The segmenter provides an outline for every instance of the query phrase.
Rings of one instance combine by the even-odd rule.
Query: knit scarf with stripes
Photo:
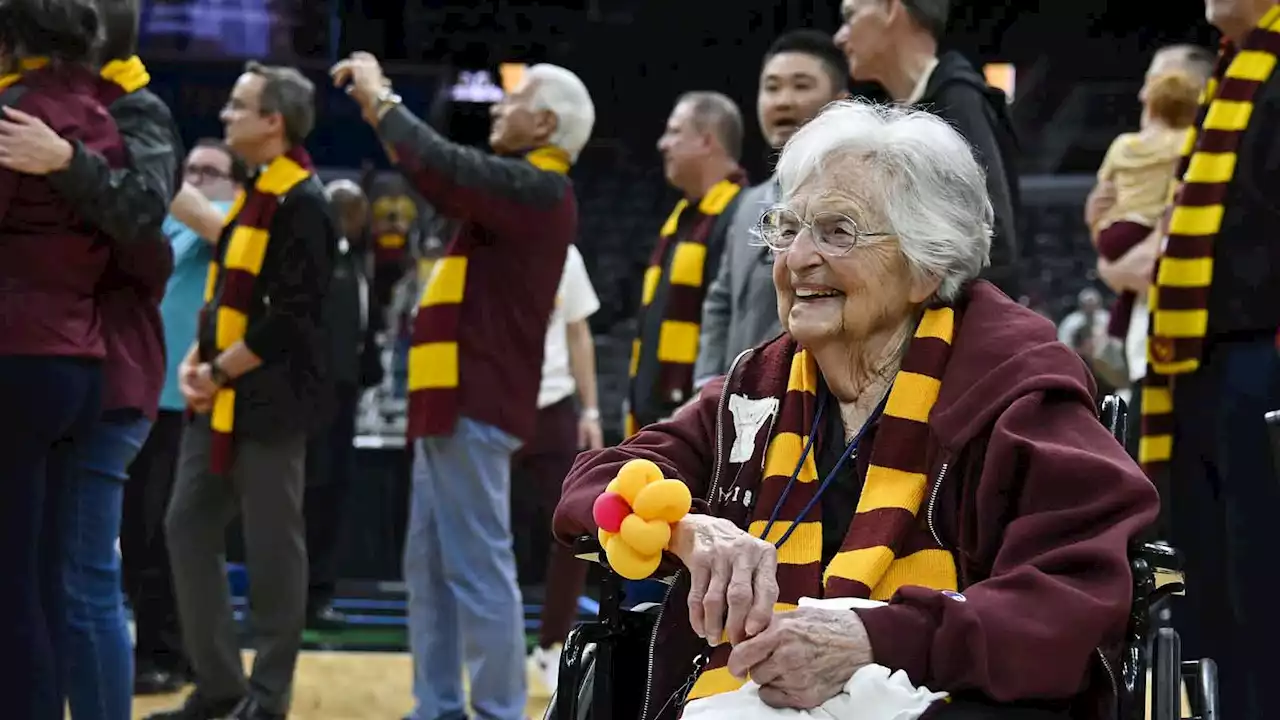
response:
[[[910,585],[953,591],[958,589],[957,568],[951,552],[939,546],[920,516],[929,481],[924,449],[929,442],[927,421],[937,397],[959,319],[951,307],[928,309],[918,325],[879,419],[866,477],[854,516],[838,553],[822,568],[822,503],[816,503],[805,518],[796,518],[814,497],[820,483],[813,450],[806,457],[791,491],[782,496],[800,460],[813,424],[820,373],[810,352],[800,349],[793,355],[786,392],[781,401],[777,425],[767,448],[762,481],[748,531],[761,538],[779,501],[782,507],[765,540],[775,543],[798,522],[792,535],[777,551],[778,612],[795,609],[801,597],[854,597],[888,601],[901,587]],[[692,700],[734,690],[745,684],[728,673],[726,665],[731,647],[726,643],[716,647],[687,699]]]
[[[1224,46],[1214,73],[1204,90],[1199,122],[1189,130],[1179,170],[1181,180],[1169,222],[1167,242],[1156,266],[1155,282],[1149,292],[1150,328],[1148,347],[1149,371],[1142,390],[1142,434],[1138,458],[1150,476],[1162,471],[1173,455],[1173,385],[1175,376],[1195,372],[1200,366],[1208,324],[1208,304],[1213,271],[1214,244],[1222,223],[1226,193],[1234,177],[1240,140],[1250,122],[1255,92],[1271,78],[1280,52],[1280,4],[1272,8],[1238,48]]]
[[[119,87],[121,94],[127,94],[148,86],[151,77],[139,57],[133,56],[126,60],[112,60],[102,67],[99,77]],[[43,57],[24,58],[19,64],[23,71],[37,70],[48,65],[50,59]],[[12,73],[0,77],[0,91],[18,82],[22,73]]]
[[[666,401],[677,404],[690,397],[692,390],[693,368],[698,352],[702,309],[707,279],[705,275],[708,237],[718,218],[742,189],[741,178],[736,174],[713,185],[695,207],[686,199],[680,200],[660,230],[659,240],[652,254],[644,276],[639,321],[641,330],[646,326],[645,314],[652,311],[651,305],[664,278],[664,264],[673,242],[675,246],[666,280],[669,284],[656,350],[659,369],[656,388],[643,388],[657,394]],[[632,387],[631,409],[646,404],[633,394],[639,390],[635,383],[644,349],[641,338],[639,334],[633,341],[629,373]],[[631,436],[640,429],[633,411],[626,416],[626,435]]]
[[[466,292],[470,235],[458,232],[443,255],[434,265],[422,292],[414,318],[408,372],[409,399],[407,433],[408,438],[448,435],[453,432],[459,413],[460,362],[459,357],[459,338],[461,314]],[[527,154],[524,159],[542,171],[565,174],[569,171],[571,163],[568,153],[557,147],[545,146]]]
[[[270,240],[269,232],[275,213],[286,195],[296,186],[311,177],[313,171],[310,157],[304,149],[296,147],[271,162],[257,177],[250,191],[239,196],[227,216],[236,225],[229,235],[225,233],[219,245],[220,252],[210,264],[200,320],[203,338],[211,322],[217,352],[221,353],[245,337],[253,301],[255,284],[262,269]],[[210,422],[212,432],[211,472],[225,474],[231,468],[236,409],[236,390],[229,384],[215,392]]]

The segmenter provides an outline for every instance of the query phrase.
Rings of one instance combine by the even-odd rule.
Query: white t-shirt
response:
[[[555,306],[549,322],[544,353],[544,361],[541,384],[538,399],[538,408],[543,409],[570,396],[577,390],[570,368],[567,334],[567,324],[587,319],[599,309],[600,303],[588,276],[584,262],[577,248],[571,245],[568,251],[564,269],[557,293]]]
[[[1130,378],[1133,383],[1143,379],[1146,375],[1147,355],[1147,340],[1149,328],[1149,310],[1145,297],[1140,297],[1135,302],[1126,339],[1126,352]]]

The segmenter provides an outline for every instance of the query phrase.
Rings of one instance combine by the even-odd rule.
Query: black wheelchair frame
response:
[[[1148,688],[1150,692],[1150,720],[1219,720],[1217,668],[1211,659],[1182,661],[1179,635],[1167,626],[1151,631],[1151,616],[1170,596],[1185,594],[1185,584],[1179,552],[1165,543],[1135,543],[1129,552],[1133,579],[1133,601],[1117,687],[1117,720],[1147,720]],[[568,636],[561,657],[558,685],[543,720],[652,720],[661,710],[642,718],[649,668],[647,662],[654,650],[657,606],[623,609],[623,578],[611,571],[595,537],[580,537],[574,549],[580,559],[600,563],[606,570],[602,584],[598,620],[579,624]],[[1123,445],[1127,431],[1127,409],[1122,399],[1109,394],[1100,405],[1099,419]],[[1184,685],[1193,714],[1183,717],[1182,693]],[[638,677],[646,677],[646,683],[636,683]]]

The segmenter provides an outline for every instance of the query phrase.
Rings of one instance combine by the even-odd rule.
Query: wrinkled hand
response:
[[[602,428],[598,419],[583,416],[579,421],[578,426],[578,448],[585,450],[597,450],[604,447]]]
[[[330,73],[335,87],[347,86],[347,93],[359,103],[368,119],[382,90],[390,85],[378,61],[372,54],[363,51],[353,53],[350,57],[337,63],[331,68]]]
[[[670,549],[691,573],[691,585],[688,601],[691,625],[695,633],[717,646],[726,632],[730,643],[736,644],[765,630],[773,618],[773,606],[778,596],[776,547],[748,534],[728,520],[704,515],[690,514],[673,526]]]
[[[195,412],[203,414],[211,410],[214,395],[218,388],[209,375],[207,365],[184,361],[180,366],[178,372],[180,390],[187,402]]]
[[[873,653],[867,633],[857,613],[850,610],[833,610],[814,608],[800,608],[777,614],[764,632],[733,647],[728,663],[729,672],[740,678],[748,676],[761,687],[759,695],[762,701],[774,708],[814,709],[839,694],[856,671],[873,662]]]
[[[40,119],[11,107],[5,107],[0,122],[0,166],[12,171],[38,175],[46,175],[52,172],[64,169],[69,165],[73,155],[73,147]]]
[[[1114,207],[1116,200],[1116,189],[1113,181],[1105,180],[1096,184],[1087,197],[1085,204],[1085,222],[1088,227],[1093,228],[1102,216]]]

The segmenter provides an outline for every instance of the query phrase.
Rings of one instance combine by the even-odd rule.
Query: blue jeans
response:
[[[65,684],[73,720],[130,720],[133,683],[133,655],[123,600],[120,557],[116,544],[119,537],[123,495],[128,466],[139,452],[150,430],[151,421],[138,413],[110,413],[97,421],[74,455],[74,466],[62,500],[63,570],[66,626],[62,650],[66,671]]]
[[[100,369],[98,362],[68,358],[0,356],[0,406],[10,421],[0,433],[0,548],[0,648],[13,659],[0,674],[0,696],[5,717],[39,720],[63,720],[62,661],[58,650],[64,625],[64,590],[59,576],[61,495],[68,479],[76,440],[83,437],[99,413]]]
[[[493,426],[461,418],[452,436],[421,439],[415,453],[410,517],[404,552],[404,574],[409,593],[409,633],[414,665],[415,720],[467,717],[461,672],[464,662],[470,681],[470,704],[477,716],[489,720],[523,720],[526,702],[523,615],[510,529],[510,460],[520,441]]]

